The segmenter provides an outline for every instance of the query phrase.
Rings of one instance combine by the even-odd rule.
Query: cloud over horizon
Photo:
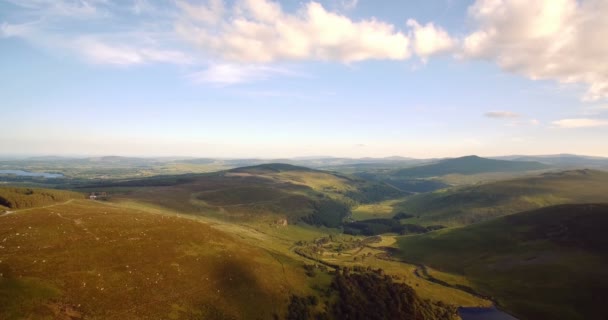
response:
[[[599,119],[583,118],[572,118],[570,119],[564,119],[552,122],[554,123],[552,124],[559,128],[570,128],[568,129],[577,128],[584,128],[601,127],[608,126],[608,120]]]

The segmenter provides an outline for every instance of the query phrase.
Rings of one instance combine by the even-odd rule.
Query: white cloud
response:
[[[534,1],[524,0],[478,0],[469,9],[469,14],[477,24],[477,29],[465,38],[463,48],[465,57],[485,59],[494,61],[502,68],[511,72],[522,74],[532,79],[543,79],[556,80],[561,83],[583,83],[589,88],[583,99],[594,100],[608,98],[608,41],[604,40],[608,32],[608,0],[538,0]]]
[[[61,0],[4,0],[11,3],[14,5],[21,7],[31,11],[36,11],[42,13],[48,17],[61,16],[67,16],[75,18],[88,18],[102,14],[98,7],[99,4],[104,4],[106,0],[81,0],[77,1]]]
[[[595,119],[585,118],[574,118],[572,119],[564,119],[552,122],[554,125],[560,128],[576,128],[595,127],[608,126],[608,120]]]
[[[203,23],[208,24],[216,24],[220,22],[223,17],[225,10],[224,4],[222,0],[209,0],[207,5],[202,4],[198,5],[189,3],[185,1],[176,1],[177,6],[190,18]]]
[[[294,75],[294,73],[287,69],[262,65],[245,65],[225,63],[221,63],[217,64],[213,64],[205,70],[194,73],[189,76],[196,82],[210,83],[220,85],[229,85],[267,79],[272,76],[279,75]]]
[[[183,52],[174,50],[168,50],[150,47],[146,47],[142,45],[111,44],[97,39],[84,37],[72,42],[74,49],[84,55],[87,60],[93,63],[99,64],[120,65],[127,65],[140,64],[152,62],[156,62],[178,64],[188,64],[192,63],[192,59]]]
[[[17,37],[24,37],[32,32],[32,27],[35,23],[15,24],[11,24],[4,22],[0,26],[0,38]]]
[[[491,112],[487,112],[483,115],[489,118],[496,118],[500,119],[511,118],[516,118],[520,117],[520,115],[516,113],[508,111],[489,111]]]
[[[436,26],[432,23],[428,23],[423,26],[413,19],[409,19],[406,24],[412,29],[411,33],[413,40],[413,45],[415,53],[425,61],[429,56],[448,52],[455,48],[457,41],[449,36],[447,32],[441,28]]]
[[[349,63],[367,60],[405,60],[410,58],[413,50],[425,61],[432,55],[446,52],[455,43],[444,30],[430,22],[423,26],[412,20],[408,20],[407,31],[402,31],[394,25],[374,18],[354,20],[342,14],[329,11],[316,1],[304,2],[294,12],[286,12],[276,0],[236,0],[232,2],[213,0],[196,3],[185,0],[172,0],[173,6],[161,6],[149,0],[131,0],[126,7],[119,2],[111,0],[4,0],[19,8],[5,17],[21,23],[0,22],[0,37],[20,37],[34,46],[47,50],[74,54],[90,63],[123,66],[155,63],[190,64],[192,69],[210,65],[204,70],[190,76],[200,82],[227,84],[259,80],[278,75],[293,75],[287,69],[275,67],[289,61],[326,61]],[[357,7],[358,0],[334,0],[338,10],[348,10]],[[84,19],[94,19],[90,26],[80,28]],[[154,20],[143,20],[153,16]]]
[[[327,11],[322,5],[316,2],[310,2],[302,6],[298,12],[292,14],[284,12],[278,3],[265,0],[242,0],[235,5],[229,13],[214,7],[213,1],[206,6],[194,10],[186,9],[183,16],[176,25],[176,30],[185,39],[195,44],[213,58],[233,62],[258,64],[289,60],[318,60],[335,61],[347,63],[372,59],[404,60],[410,57],[409,40],[408,36],[397,30],[394,25],[374,19],[354,21],[345,16]],[[219,21],[217,15],[222,17]]]

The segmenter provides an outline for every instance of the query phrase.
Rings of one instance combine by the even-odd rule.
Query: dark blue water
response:
[[[0,170],[0,175],[14,175],[21,176],[34,177],[55,178],[60,178],[64,176],[61,174],[48,173],[38,172],[31,172],[20,170]]]
[[[518,320],[518,319],[506,313],[499,310],[494,307],[488,308],[466,307],[459,307],[458,312],[459,316],[464,320]]]

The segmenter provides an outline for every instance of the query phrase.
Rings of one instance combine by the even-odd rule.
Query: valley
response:
[[[7,180],[0,192],[0,212],[0,318],[83,319],[165,318],[170,319],[339,319],[353,312],[362,314],[354,305],[379,304],[371,295],[352,305],[365,294],[361,286],[373,285],[376,297],[398,293],[409,300],[388,306],[379,314],[426,319],[466,319],[495,306],[520,319],[600,319],[603,302],[598,295],[608,278],[601,267],[606,261],[606,244],[601,232],[605,226],[608,174],[599,170],[529,170],[529,166],[496,180],[450,185],[443,181],[441,188],[415,192],[377,174],[365,179],[367,172],[336,172],[274,162],[210,172],[142,177],[82,178],[57,182],[50,179],[21,181]],[[418,185],[437,182],[437,177],[416,177]],[[448,169],[442,173],[456,174],[457,169]],[[480,173],[473,171],[461,174],[474,176]],[[90,193],[105,196],[89,199]],[[569,292],[580,292],[575,299]]]

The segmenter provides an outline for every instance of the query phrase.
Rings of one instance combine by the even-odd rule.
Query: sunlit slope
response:
[[[77,319],[268,319],[285,313],[288,299],[291,293],[305,294],[309,289],[299,263],[289,257],[252,246],[234,236],[217,230],[204,223],[174,216],[154,214],[102,204],[94,201],[78,200],[70,203],[18,212],[0,217],[0,319],[68,319],[71,314]]]
[[[504,307],[524,319],[604,319],[607,300],[605,291],[608,286],[608,238],[605,233],[608,228],[608,204],[569,204],[549,207],[499,218],[495,220],[455,229],[443,230],[423,235],[403,237],[398,240],[401,257],[408,261],[425,264],[435,268],[464,275],[470,280],[475,289],[492,296]]]
[[[101,189],[118,188],[118,198],[123,191],[125,197],[148,202],[185,213],[218,215],[229,219],[267,221],[285,220],[289,223],[304,221],[312,224],[333,227],[339,226],[344,218],[349,215],[350,208],[358,203],[365,203],[403,196],[404,192],[385,184],[353,179],[332,173],[284,164],[266,164],[257,166],[241,168],[210,174],[202,175],[158,177],[151,179],[134,180],[96,186]]]
[[[464,225],[490,219],[496,217],[557,204],[601,202],[608,201],[608,173],[603,171],[589,170],[575,170],[555,173],[547,173],[537,176],[490,183],[480,185],[442,190],[431,193],[414,196],[397,206],[401,210],[419,217],[420,222],[424,223],[452,225]]]

